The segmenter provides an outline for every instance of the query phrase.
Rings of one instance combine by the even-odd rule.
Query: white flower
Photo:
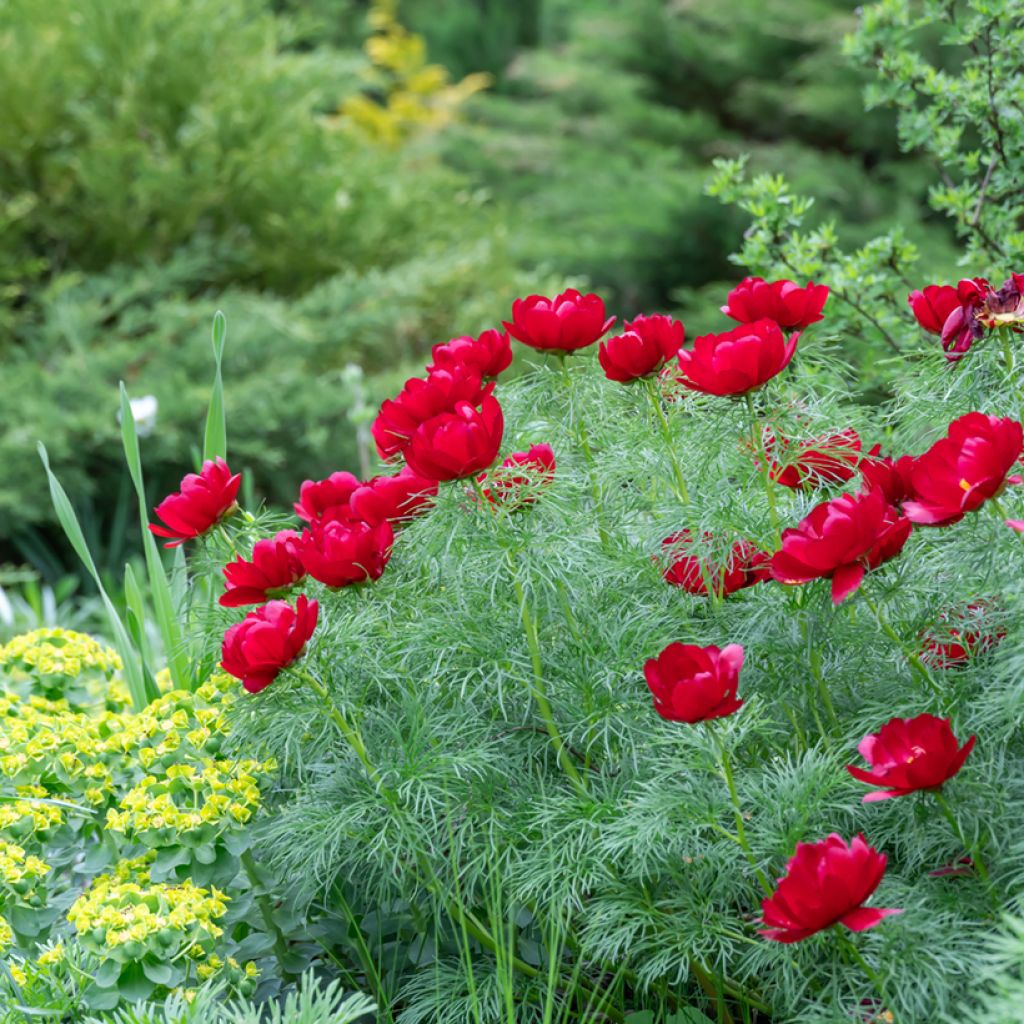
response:
[[[130,400],[130,409],[138,437],[147,437],[151,435],[156,427],[158,408],[158,399],[152,395],[148,395]],[[118,413],[118,420],[122,419]]]

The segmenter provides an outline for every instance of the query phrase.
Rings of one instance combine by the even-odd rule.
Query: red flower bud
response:
[[[387,476],[378,476],[359,486],[352,494],[349,507],[354,516],[374,525],[387,521],[394,526],[407,522],[420,513],[429,509],[438,492],[437,481],[420,476],[404,466],[398,474]]]
[[[677,378],[682,385],[692,390],[719,396],[741,395],[759,388],[788,365],[796,349],[800,334],[794,332],[787,342],[779,326],[773,320],[764,319],[718,334],[710,334],[697,337],[692,351],[682,350],[679,354],[679,369]]]
[[[302,561],[307,574],[330,587],[337,588],[378,579],[384,570],[392,554],[393,530],[387,522],[374,525],[347,516],[314,522],[302,535]]]
[[[531,446],[528,451],[514,453],[506,458],[499,467],[487,473],[483,473],[477,478],[488,501],[512,510],[517,510],[533,504],[537,499],[539,491],[554,480],[556,465],[554,453],[548,443]]]
[[[782,549],[772,556],[771,575],[780,582],[789,585],[802,584],[818,578],[832,578],[832,602],[838,604],[859,588],[865,573],[899,554],[911,531],[913,525],[890,505],[881,491],[873,490],[856,494],[848,494],[820,504],[796,527],[782,531]]]
[[[439,369],[446,369],[456,364],[462,365],[477,373],[483,378],[495,378],[511,364],[513,356],[508,334],[492,329],[483,332],[475,339],[469,336],[462,336],[432,348],[433,363],[427,368],[429,373]]]
[[[664,539],[662,545],[672,561],[663,572],[665,580],[693,595],[707,596],[709,584],[712,591],[724,596],[771,578],[769,568],[770,556],[747,540],[738,540],[733,544],[724,564],[720,564],[695,552],[691,531],[683,530]],[[702,538],[705,542],[713,540],[711,533],[705,533]]]
[[[228,673],[241,680],[244,688],[251,693],[259,692],[275,680],[280,671],[298,659],[315,629],[318,616],[318,604],[300,594],[294,608],[285,601],[273,601],[249,613],[243,621],[234,625],[227,630],[223,639],[221,667]]]
[[[794,856],[790,859],[773,895],[762,901],[763,922],[767,927],[759,933],[774,941],[789,943],[800,941],[835,924],[841,924],[853,931],[864,931],[880,923],[884,918],[902,912],[893,908],[877,909],[862,906],[881,883],[887,861],[886,856],[867,844],[863,835],[859,834],[848,844],[836,833],[817,843],[798,843]]]
[[[667,361],[677,355],[685,340],[685,328],[681,322],[664,315],[639,316],[625,323],[624,333],[612,337],[600,344],[598,358],[607,378],[618,382],[627,383],[659,371]]]
[[[483,399],[480,410],[467,402],[458,402],[453,412],[440,414],[421,424],[412,436],[405,453],[408,466],[420,476],[439,481],[450,480],[470,476],[490,466],[498,454],[503,434],[503,415],[499,403],[491,395]]]
[[[1024,430],[1018,421],[971,412],[950,423],[947,435],[914,460],[910,468],[910,482],[914,499],[904,503],[904,512],[914,523],[931,526],[948,525],[959,521],[966,513],[976,510],[987,500],[998,496],[1008,483],[1020,483],[1020,477],[1008,475],[1021,453]]]
[[[251,559],[237,558],[224,567],[223,572],[226,579],[226,590],[218,602],[225,607],[237,607],[249,604],[259,604],[271,598],[282,596],[283,592],[300,581],[305,575],[300,554],[300,538],[293,530],[282,530],[273,537],[258,540],[253,548]]]
[[[502,323],[513,338],[537,350],[571,352],[592,344],[604,335],[614,322],[615,317],[606,319],[604,301],[595,294],[584,295],[573,289],[569,289],[552,299],[536,295],[514,301],[512,311],[512,322]]]
[[[149,524],[150,531],[157,536],[173,539],[164,546],[172,548],[201,535],[237,509],[236,498],[240,486],[241,474],[232,475],[226,463],[221,458],[204,463],[199,474],[188,474],[181,480],[180,491],[167,496],[156,508],[155,513],[166,525]]]
[[[816,285],[810,281],[804,288],[787,279],[768,283],[759,277],[747,277],[728,294],[726,305],[721,307],[721,311],[731,318],[741,323],[752,323],[762,319],[768,319],[789,330],[802,330],[810,325],[823,319],[822,311],[830,292],[826,285]]]
[[[716,646],[703,647],[676,642],[667,646],[657,658],[648,660],[644,667],[645,678],[653,697],[655,710],[663,719],[692,724],[702,721],[728,716],[740,708],[744,702],[737,697],[738,677],[744,661],[744,650],[740,645],[732,644],[720,649]]]
[[[948,720],[929,714],[923,714],[911,719],[893,718],[876,733],[867,735],[858,746],[858,751],[873,768],[871,772],[849,764],[846,769],[856,780],[884,788],[868,793],[863,799],[864,804],[906,795],[917,791],[938,788],[958,773],[975,744],[976,737],[972,735],[961,748]]]
[[[362,484],[353,474],[339,471],[331,474],[328,478],[319,481],[305,480],[300,488],[300,500],[293,506],[297,515],[302,519],[309,522],[329,517],[331,510],[347,508],[352,495]]]

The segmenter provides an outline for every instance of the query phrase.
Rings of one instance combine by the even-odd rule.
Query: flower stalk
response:
[[[781,547],[781,534],[774,487],[772,480],[767,451],[764,442],[764,434],[763,427],[755,409],[754,401],[751,392],[747,391],[744,397],[751,425],[753,449],[758,458],[758,466],[767,499],[770,520],[774,538],[777,547]]]
[[[691,503],[683,471],[674,451],[672,434],[669,422],[662,404],[662,398],[659,392],[656,378],[649,377],[644,379],[644,385],[651,406],[657,419],[665,445],[668,458],[674,475],[676,492],[681,502],[685,505]]]

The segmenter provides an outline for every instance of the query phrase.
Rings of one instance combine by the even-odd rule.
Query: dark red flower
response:
[[[463,365],[476,372],[484,379],[495,378],[511,364],[513,358],[509,334],[491,329],[483,332],[477,338],[462,336],[432,348],[433,363],[428,368],[428,373],[438,369],[446,369],[456,364]]]
[[[1011,327],[1019,333],[1024,322],[1024,274],[1013,273],[998,290],[988,288],[984,301],[977,314],[977,318],[981,325],[986,328]]]
[[[330,587],[337,588],[379,579],[392,554],[393,530],[388,522],[373,525],[347,517],[312,522],[302,537],[302,561],[307,574]]]
[[[937,336],[942,334],[944,324],[953,311],[960,308],[961,303],[955,286],[930,284],[919,290],[912,291],[908,296],[908,303],[917,322],[924,330]]]
[[[876,733],[867,735],[858,746],[858,751],[872,767],[872,772],[849,764],[846,769],[856,780],[883,788],[864,795],[863,803],[873,802],[906,795],[921,790],[936,789],[957,774],[974,746],[976,738],[973,734],[961,748],[948,720],[929,714],[923,714],[911,719],[893,718]]]
[[[975,657],[993,648],[1006,634],[1005,629],[989,626],[986,622],[990,609],[987,602],[976,602],[956,612],[943,612],[940,617],[940,624],[925,634],[920,654],[921,661],[935,668],[944,670],[963,666]]]
[[[500,467],[478,476],[478,482],[482,484],[482,492],[489,502],[514,510],[533,504],[536,500],[540,490],[549,485],[555,478],[556,462],[552,448],[547,444],[533,445],[528,451],[514,453],[505,459]]]
[[[362,484],[354,475],[348,472],[339,471],[331,474],[328,478],[319,481],[305,480],[300,488],[300,500],[293,506],[297,515],[303,520],[310,522],[327,517],[333,511],[347,507],[352,495]]]
[[[627,383],[659,371],[667,361],[677,355],[685,340],[685,326],[679,321],[664,315],[637,316],[624,324],[624,333],[602,342],[599,348],[598,358],[607,378],[618,382]]]
[[[227,630],[223,638],[221,667],[228,673],[241,680],[244,688],[251,693],[259,692],[272,683],[280,671],[298,659],[315,629],[318,616],[318,603],[300,595],[294,607],[284,601],[274,600],[249,613],[243,621],[234,625]]]
[[[984,328],[978,317],[978,312],[992,288],[984,278],[962,279],[956,287],[958,306],[952,309],[942,326],[941,335],[942,346],[948,360],[958,361],[984,333]]]
[[[223,607],[235,607],[260,603],[280,596],[304,577],[305,571],[302,567],[300,538],[293,530],[282,530],[273,537],[258,540],[253,548],[251,559],[237,558],[222,569],[226,580],[226,590],[218,601]]]
[[[822,311],[829,294],[829,288],[825,285],[816,285],[811,281],[803,288],[788,279],[768,282],[759,277],[747,277],[727,295],[727,304],[721,307],[721,311],[731,318],[741,323],[751,323],[764,319],[772,320],[784,329],[801,330],[823,319]]]
[[[512,321],[502,323],[513,338],[537,350],[571,352],[592,344],[604,335],[614,322],[614,316],[606,319],[604,301],[595,294],[584,295],[573,289],[569,289],[552,299],[536,295],[514,301],[512,311]]]
[[[817,843],[798,843],[794,855],[787,864],[785,876],[780,879],[774,894],[762,901],[763,924],[767,927],[759,933],[774,941],[789,943],[800,941],[835,924],[841,924],[853,931],[859,932],[874,927],[887,917],[902,912],[892,908],[868,908],[863,905],[875,891],[884,876],[887,859],[885,855],[869,845],[860,833],[848,844],[836,833]]]
[[[645,680],[653,696],[655,710],[663,719],[692,724],[702,721],[728,716],[740,708],[744,702],[737,697],[738,678],[744,659],[744,650],[740,645],[732,644],[721,649],[713,645],[704,647],[676,642],[667,646],[657,658],[648,660],[644,667]]]
[[[498,454],[503,434],[503,417],[501,406],[491,395],[483,399],[479,410],[466,401],[457,403],[453,412],[438,415],[424,422],[416,429],[405,451],[406,460],[410,468],[420,476],[439,481],[451,480],[473,475],[490,466]]]
[[[723,565],[694,551],[694,543],[690,531],[684,530],[665,538],[662,544],[671,561],[662,574],[667,582],[695,595],[708,596],[710,583],[712,592],[724,596],[770,578],[769,564],[771,556],[761,551],[749,540],[737,540],[732,546]],[[711,533],[704,533],[703,540],[707,543],[713,539]]]
[[[815,488],[823,485],[843,482],[853,478],[861,457],[861,438],[852,428],[847,428],[836,434],[794,442],[780,435],[777,440],[774,432],[767,427],[763,434],[763,442],[770,465],[769,476],[778,484],[792,489]]]
[[[438,492],[438,481],[419,476],[406,465],[398,474],[377,476],[356,488],[350,499],[349,508],[354,516],[373,525],[386,521],[395,526],[407,522],[420,513],[429,509]]]
[[[478,371],[462,363],[452,363],[449,367],[433,370],[424,378],[409,379],[397,397],[383,402],[371,429],[380,457],[388,459],[404,451],[417,427],[425,421],[443,413],[453,412],[457,404],[467,402],[476,406],[493,391],[493,384],[485,385]]]
[[[181,480],[180,491],[167,496],[155,509],[155,513],[166,525],[150,524],[149,529],[154,535],[173,539],[164,546],[172,548],[201,535],[238,509],[236,501],[242,474],[232,475],[226,463],[221,458],[204,462],[200,474],[189,473]]]
[[[1008,475],[1021,453],[1024,431],[1019,421],[972,412],[960,417],[951,423],[946,436],[913,461],[909,472],[914,499],[904,503],[904,512],[914,523],[931,526],[948,525],[959,521],[968,512],[976,510],[987,500],[998,496],[1008,483],[1019,483],[1021,478]]]
[[[880,457],[880,445],[875,445],[860,462],[859,468],[865,490],[880,489],[885,496],[887,501],[896,508],[900,508],[903,502],[912,496],[910,481],[910,473],[913,462],[913,456],[903,456],[895,460],[890,457]]]
[[[789,585],[802,584],[818,578],[832,578],[832,602],[838,604],[858,589],[865,573],[899,554],[911,532],[912,524],[889,504],[880,489],[856,494],[848,494],[820,504],[795,528],[784,530],[782,534],[782,548],[772,556],[771,575],[780,582]]]
[[[692,390],[719,396],[741,395],[760,387],[783,370],[789,363],[796,349],[800,334],[794,332],[787,342],[779,326],[773,320],[763,319],[719,334],[710,334],[697,337],[692,351],[680,350],[677,378],[682,385]]]

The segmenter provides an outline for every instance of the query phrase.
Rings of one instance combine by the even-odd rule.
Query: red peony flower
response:
[[[924,330],[935,335],[941,335],[945,322],[953,311],[959,309],[961,305],[957,290],[954,286],[930,284],[919,290],[912,291],[908,296],[908,303],[917,322]]]
[[[868,793],[863,799],[864,804],[906,795],[921,790],[936,789],[958,773],[974,746],[976,738],[973,734],[961,748],[948,720],[929,714],[922,714],[912,719],[893,718],[875,734],[866,735],[857,749],[874,770],[868,771],[852,765],[847,766],[847,770],[856,780],[884,788]]]
[[[910,481],[910,472],[913,462],[912,456],[903,456],[895,460],[890,457],[880,457],[880,445],[875,445],[859,465],[864,490],[879,489],[885,496],[887,501],[896,508],[900,508],[903,502],[912,496]]]
[[[1012,327],[1016,333],[1020,333],[1024,322],[1024,274],[1013,273],[998,290],[988,288],[982,305],[977,314],[977,319],[984,328]]]
[[[796,349],[800,334],[794,332],[787,342],[779,326],[773,320],[763,319],[719,334],[710,334],[697,337],[692,351],[682,350],[679,354],[679,369],[677,378],[682,385],[692,390],[719,396],[741,395],[760,387],[783,370],[789,363]]]
[[[449,367],[431,371],[425,379],[415,378],[408,380],[397,397],[383,402],[371,429],[380,457],[388,459],[404,451],[417,427],[425,421],[443,413],[453,412],[457,404],[464,401],[476,406],[493,391],[493,384],[484,385],[480,373],[463,363],[452,363]]]
[[[861,438],[852,428],[847,428],[835,434],[797,442],[794,447],[789,439],[780,436],[777,443],[774,433],[767,427],[763,433],[765,450],[770,463],[769,476],[778,484],[792,489],[815,488],[823,485],[843,482],[853,478],[861,457]],[[782,453],[777,460],[775,454],[780,448]]]
[[[503,434],[503,416],[501,407],[495,398],[488,396],[483,401],[479,410],[466,401],[457,403],[453,412],[440,414],[422,423],[412,436],[405,453],[408,466],[419,475],[437,481],[443,481],[470,476],[490,466],[498,454]]]
[[[727,304],[721,307],[721,311],[731,318],[741,323],[752,323],[764,319],[772,320],[782,328],[801,331],[810,325],[823,319],[822,311],[829,294],[829,288],[825,285],[816,285],[810,281],[804,288],[787,279],[768,283],[759,277],[747,277],[727,295]]]
[[[201,535],[238,509],[236,498],[240,486],[241,474],[232,475],[226,463],[221,458],[204,462],[200,474],[188,474],[181,480],[180,491],[167,496],[155,509],[155,513],[166,525],[149,524],[149,529],[154,535],[173,539],[164,546],[172,548]]]
[[[817,843],[798,843],[794,855],[787,864],[785,876],[780,879],[773,895],[762,901],[763,924],[767,926],[759,933],[771,940],[786,943],[800,941],[835,924],[841,924],[853,931],[864,931],[880,923],[884,918],[902,912],[892,908],[868,908],[863,905],[876,889],[884,875],[887,857],[869,845],[860,833],[848,844],[836,833]]]
[[[228,673],[241,680],[244,688],[251,693],[259,692],[272,683],[280,671],[298,659],[315,629],[318,616],[318,604],[300,594],[294,608],[285,601],[274,600],[249,613],[243,621],[234,625],[227,630],[223,638],[221,667]]]
[[[300,500],[293,506],[297,515],[303,520],[310,522],[328,517],[332,511],[346,508],[353,494],[362,484],[352,473],[339,471],[320,481],[305,480],[300,488]]]
[[[218,602],[225,607],[236,607],[263,602],[280,596],[305,576],[301,558],[301,545],[299,536],[293,530],[282,530],[273,537],[258,540],[253,548],[251,559],[237,558],[224,567],[223,572],[226,579],[226,590]]]
[[[572,352],[592,344],[604,335],[614,322],[614,316],[606,319],[604,301],[595,294],[582,295],[574,289],[569,289],[552,299],[535,295],[513,302],[512,321],[502,323],[513,338],[533,348],[544,351]]]
[[[600,343],[598,358],[607,378],[616,382],[628,383],[659,371],[667,361],[677,355],[685,340],[685,326],[679,321],[664,315],[637,316],[634,320],[626,322],[624,332]]]
[[[912,524],[889,504],[880,489],[856,494],[848,494],[820,504],[796,527],[782,531],[782,549],[772,556],[771,575],[780,582],[789,585],[802,584],[818,578],[832,578],[832,602],[838,604],[858,589],[865,573],[899,554],[911,532]]]
[[[555,478],[556,462],[552,448],[547,443],[531,446],[528,451],[514,453],[506,458],[499,467],[487,473],[480,474],[477,479],[483,486],[482,491],[489,502],[514,510],[533,504],[536,500],[540,490],[549,485]]]
[[[708,596],[708,584],[711,584],[712,591],[724,596],[770,578],[769,564],[771,556],[761,551],[749,540],[739,540],[734,543],[724,564],[720,564],[692,553],[693,541],[690,531],[684,530],[665,538],[662,543],[672,561],[663,572],[665,580],[693,595]],[[713,540],[711,533],[702,535],[705,542]]]
[[[943,670],[961,667],[978,655],[991,649],[1007,635],[1004,629],[988,627],[984,620],[989,609],[984,601],[967,605],[964,609],[954,612],[943,612],[940,617],[941,623],[925,635],[920,657],[925,664]]]
[[[429,373],[439,369],[447,369],[454,365],[462,365],[477,373],[484,379],[495,378],[511,364],[513,356],[508,334],[493,329],[482,332],[476,339],[469,336],[462,336],[432,348],[433,363],[427,368]]]
[[[386,521],[395,526],[407,522],[420,513],[429,509],[438,492],[438,482],[419,476],[406,466],[398,474],[378,476],[359,486],[351,495],[349,507],[355,517],[375,526]]]
[[[347,517],[313,522],[302,535],[302,565],[310,576],[330,587],[337,588],[379,579],[392,555],[393,531],[387,521],[374,525]]]
[[[722,649],[712,645],[704,647],[676,642],[667,646],[657,658],[648,660],[644,667],[645,678],[653,697],[655,710],[663,719],[692,724],[702,721],[728,716],[740,708],[744,702],[737,697],[738,676],[744,662],[744,650],[740,645],[732,644]]]
[[[991,290],[989,283],[983,278],[961,280],[956,287],[958,306],[952,309],[942,326],[941,335],[942,346],[948,360],[958,361],[984,333],[984,328],[978,317],[979,310]]]
[[[971,412],[950,423],[946,437],[939,440],[925,453],[913,460],[909,474],[914,499],[904,503],[904,512],[915,524],[941,526],[958,522],[968,512],[976,510],[987,500],[998,496],[1008,483],[1020,483],[1020,477],[1008,475],[1021,453],[1024,431],[1019,421]]]

